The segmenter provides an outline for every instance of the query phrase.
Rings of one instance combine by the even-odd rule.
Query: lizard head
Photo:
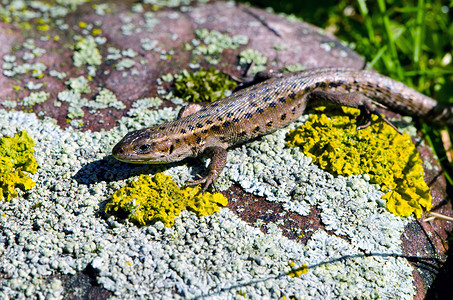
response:
[[[130,132],[120,141],[116,144],[112,150],[112,153],[115,158],[121,161],[132,163],[143,163],[154,164],[167,163],[181,160],[188,156],[175,150],[174,141],[169,136],[164,133],[155,131],[151,128],[147,128]]]

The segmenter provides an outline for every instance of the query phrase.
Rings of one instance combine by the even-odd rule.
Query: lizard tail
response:
[[[428,116],[427,115],[427,120],[434,123],[441,124],[449,125],[453,125],[453,105],[449,105],[438,103],[430,112]]]

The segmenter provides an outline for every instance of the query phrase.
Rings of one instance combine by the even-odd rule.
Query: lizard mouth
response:
[[[114,147],[112,151],[112,155],[118,160],[124,162],[141,164],[139,163],[146,164],[154,164],[163,163],[154,160],[151,158],[141,156],[143,155],[138,155],[134,153],[129,153],[117,145],[117,146]]]
[[[128,156],[130,155],[125,155],[113,154],[114,158],[120,161],[125,162],[131,163],[140,162],[140,159],[138,159]]]
[[[156,164],[160,162],[155,162],[151,160],[144,158],[143,158],[128,154],[124,154],[112,153],[112,154],[115,158],[116,159],[123,162],[131,163],[135,163],[140,164],[140,163],[149,164]]]
[[[139,158],[132,154],[125,151],[121,144],[116,144],[112,150],[112,154],[116,159],[120,161],[127,162],[135,163],[135,162],[139,163],[144,159]]]

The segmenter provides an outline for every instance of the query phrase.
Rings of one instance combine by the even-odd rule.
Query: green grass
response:
[[[252,5],[264,7],[273,7],[275,11],[283,12],[296,15],[306,22],[316,25],[333,33],[340,39],[346,42],[369,62],[370,66],[381,73],[400,81],[437,100],[444,103],[453,103],[453,2],[438,0],[379,0],[375,1],[355,0],[347,0],[333,1],[329,0],[307,1],[286,0],[282,1],[262,0],[251,0]],[[453,186],[453,170],[452,163],[448,162],[440,134],[442,130],[446,130],[453,141],[453,129],[429,124],[421,124],[422,130],[438,157],[450,186]]]

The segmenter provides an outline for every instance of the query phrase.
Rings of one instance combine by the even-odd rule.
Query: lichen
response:
[[[3,107],[8,108],[13,108],[17,107],[17,102],[13,100],[6,100],[1,103],[0,103]]]
[[[47,67],[42,63],[41,62],[31,63],[33,64],[27,63],[19,64],[15,62],[11,62],[11,63],[4,64],[2,65],[3,69],[4,69],[3,74],[8,77],[12,77],[16,75],[20,75],[29,73],[30,71],[34,78],[42,78],[43,74],[43,71],[45,71]]]
[[[116,64],[116,70],[121,71],[132,68],[135,65],[135,61],[129,58],[124,58]]]
[[[106,205],[105,212],[108,214],[115,214],[121,216],[127,215],[130,220],[135,223],[140,225],[144,225],[160,221],[168,227],[173,226],[175,217],[179,216],[182,210],[188,209],[200,216],[210,215],[221,210],[218,205],[227,206],[227,199],[221,194],[200,193],[200,186],[193,188],[189,187],[182,189],[175,184],[168,175],[162,173],[158,173],[153,177],[146,176],[142,174],[137,181],[131,183],[127,186],[118,190],[113,194],[111,202]]]
[[[151,40],[147,38],[143,38],[140,40],[142,49],[149,51],[156,49],[156,45],[157,47],[159,43],[157,40]]]
[[[247,44],[248,40],[247,36],[240,35],[236,35],[232,37],[228,35],[215,30],[209,30],[204,28],[202,29],[197,29],[195,32],[196,36],[206,45],[200,45],[195,49],[201,52],[201,54],[205,54],[210,55],[217,54],[221,53],[224,49],[236,49],[239,45],[243,45]]]
[[[185,44],[185,50],[192,50],[192,53],[196,55],[201,56],[210,64],[217,64],[221,61],[219,55],[226,49],[237,49],[241,45],[246,45],[248,42],[248,37],[241,35],[236,35],[231,37],[227,34],[224,34],[218,31],[214,30],[209,30],[204,28],[202,29],[198,29],[195,31],[196,39],[193,39],[189,45],[189,43]]]
[[[347,176],[366,173],[370,175],[370,182],[380,184],[382,192],[387,192],[383,197],[387,202],[387,207],[390,212],[399,216],[407,216],[413,213],[419,218],[423,212],[423,208],[430,211],[432,198],[429,192],[429,188],[424,181],[422,163],[416,148],[413,144],[409,135],[405,133],[401,135],[389,126],[383,122],[376,122],[377,117],[373,117],[372,125],[362,130],[357,130],[355,117],[360,113],[357,109],[343,108],[343,114],[332,115],[330,119],[324,114],[313,114],[306,123],[296,129],[289,132],[287,146],[300,146],[304,153],[312,158],[314,162],[324,169],[337,175]]]
[[[116,95],[111,91],[106,88],[102,88],[99,92],[94,101],[90,101],[87,106],[97,109],[103,109],[108,107],[112,107],[118,109],[124,109],[126,106],[120,101],[118,101]]]
[[[94,114],[98,109],[105,109],[109,107],[117,109],[124,109],[126,106],[122,102],[118,100],[115,94],[111,91],[105,88],[101,88],[94,100],[89,100],[81,97],[81,92],[85,93],[91,91],[88,85],[88,81],[82,77],[72,78],[66,82],[71,88],[58,93],[57,98],[61,101],[69,103],[67,117],[72,120],[78,118],[83,118],[85,114],[83,107],[91,108],[90,113]]]
[[[181,5],[188,5],[193,1],[189,0],[144,0],[143,3],[148,4],[152,4],[154,9],[156,10],[160,8],[169,7],[177,7]]]
[[[161,103],[163,102],[160,98],[156,97],[149,97],[145,98],[142,98],[135,101],[131,106],[134,108],[143,108],[147,109],[152,108],[156,108],[163,104]]]
[[[299,278],[302,275],[307,273],[308,271],[308,266],[305,264],[302,265],[302,266],[295,268],[294,269],[295,263],[293,262],[289,262],[289,266],[292,268],[291,271],[288,272],[287,275],[293,278],[295,277]]]
[[[175,76],[175,88],[174,92],[176,96],[180,97],[187,101],[193,102],[214,101],[227,96],[230,90],[235,87],[235,82],[229,79],[227,75],[213,68],[206,69],[208,70],[203,69],[195,72],[189,72],[184,70],[179,74]]]
[[[31,106],[37,104],[44,103],[49,97],[49,93],[42,91],[38,91],[40,92],[31,92],[29,96],[24,97],[23,102],[22,100],[22,105],[27,106]]]
[[[14,137],[5,136],[0,139],[0,199],[4,198],[9,201],[18,195],[15,189],[19,188],[23,190],[30,190],[35,184],[31,178],[27,176],[24,172],[35,174],[37,170],[37,162],[33,156],[34,152],[34,142],[25,130],[24,130],[15,134]]]
[[[85,39],[80,39],[75,46],[74,56],[73,57],[75,66],[79,67],[85,64],[90,65],[100,65],[102,61],[102,57],[97,48],[94,40],[89,38]]]
[[[296,64],[286,65],[284,69],[286,73],[287,72],[297,72],[306,70],[306,67],[301,64],[297,63]]]
[[[82,94],[91,92],[91,90],[88,84],[89,80],[82,76],[81,76],[74,78],[70,78],[65,82],[71,89],[77,93]]]
[[[256,50],[252,49],[247,49],[243,51],[242,50],[239,56],[239,63],[242,64],[251,65],[253,62],[252,70],[251,68],[251,73],[254,74],[261,71],[265,71],[267,67],[266,65],[267,61],[267,57],[265,56],[260,52]]]

